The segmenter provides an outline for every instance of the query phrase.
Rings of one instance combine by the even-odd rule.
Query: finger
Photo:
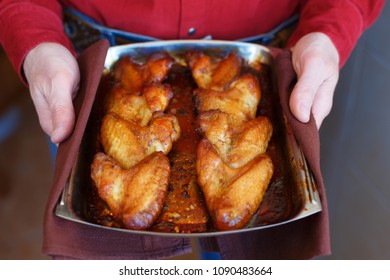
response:
[[[59,103],[54,106],[51,109],[52,118],[53,122],[53,129],[51,135],[51,142],[58,144],[67,138],[71,133],[73,129],[75,121],[74,113],[72,105],[66,104],[61,104]]]
[[[323,82],[323,83],[318,90],[316,95],[313,101],[312,111],[318,130],[321,126],[323,121],[329,114],[332,108],[334,91],[337,83],[337,77],[332,77],[327,80]]]
[[[71,133],[73,129],[75,121],[75,115],[72,102],[73,96],[73,88],[72,83],[69,83],[69,79],[61,76],[62,77],[57,77],[52,80],[52,86],[51,93],[49,93],[48,98],[49,109],[51,113],[52,126],[51,139],[52,142],[57,144],[61,142],[67,138]]]
[[[318,74],[317,68],[318,64],[316,63],[318,60],[314,58],[312,59],[306,60],[305,64],[301,65],[297,72],[298,80],[291,94],[290,99],[290,109],[293,115],[300,121],[304,123],[308,122],[310,118],[310,114],[314,99],[323,81],[322,76]]]
[[[42,91],[33,86],[30,86],[30,94],[39,119],[39,122],[43,130],[46,134],[50,136],[53,130],[53,125],[51,117],[51,112],[49,108],[49,105],[45,97],[42,93]]]

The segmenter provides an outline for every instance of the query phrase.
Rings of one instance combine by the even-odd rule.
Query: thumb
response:
[[[309,122],[313,101],[323,81],[321,75],[318,74],[317,65],[318,60],[315,58],[306,60],[301,63],[299,71],[297,71],[298,80],[291,94],[290,99],[290,108],[294,116],[300,121],[304,123]]]
[[[53,130],[51,134],[51,141],[56,144],[58,144],[64,140],[65,140],[68,135],[70,135],[73,129],[75,121],[74,111],[72,105],[64,104],[63,105],[57,104],[51,109],[51,113],[53,125]]]
[[[57,144],[61,142],[67,138],[71,134],[74,127],[75,121],[75,114],[72,99],[74,95],[69,87],[69,83],[65,83],[66,80],[61,80],[56,83],[53,83],[52,93],[48,95],[48,103],[52,121],[51,141]],[[65,87],[68,86],[68,89]]]
[[[43,43],[38,45],[29,52],[24,60],[23,69],[30,88],[30,93],[38,114],[40,123],[43,129],[51,138],[52,142],[57,144],[63,141],[72,132],[75,121],[72,99],[75,95],[79,84],[80,76],[78,65],[76,60],[69,50],[63,46],[56,43]]]
[[[300,39],[292,49],[292,61],[298,80],[290,96],[290,108],[293,115],[300,121],[305,123],[310,120],[310,113],[312,112],[318,128],[319,129],[323,120],[329,113],[331,109],[333,95],[338,78],[339,70],[339,55],[336,48],[328,36],[322,33],[309,33]]]

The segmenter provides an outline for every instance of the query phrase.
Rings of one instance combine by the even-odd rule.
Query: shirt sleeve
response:
[[[300,0],[300,19],[297,28],[294,32],[289,40],[288,46],[293,46],[300,38],[309,33],[316,32],[323,32],[331,39],[338,51],[340,56],[340,68],[344,65],[351,52],[361,35],[375,20],[379,15],[384,5],[385,0]]]
[[[53,42],[61,44],[68,48],[74,53],[70,42],[63,31],[62,14],[62,9],[60,3],[54,0],[38,0],[32,1],[10,0],[0,0],[0,43],[7,54],[13,66],[18,73],[23,82],[22,66],[25,57],[31,49],[43,42]]]

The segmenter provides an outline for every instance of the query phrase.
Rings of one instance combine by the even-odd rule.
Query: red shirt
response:
[[[300,18],[298,26],[290,39],[290,46],[305,34],[316,31],[325,33],[330,37],[338,50],[341,58],[340,67],[344,64],[360,35],[378,16],[384,4],[384,0],[280,0],[276,1],[266,0],[149,0],[138,1],[124,0],[93,0],[89,1],[67,0],[0,0],[0,42],[7,53],[16,70],[20,70],[25,56],[33,47],[42,42],[57,42],[71,48],[70,43],[63,31],[61,15],[61,5],[76,9],[109,27],[164,39],[196,39],[211,35],[215,39],[233,40],[268,32],[295,14],[299,14]],[[196,28],[195,34],[189,33],[190,28]]]

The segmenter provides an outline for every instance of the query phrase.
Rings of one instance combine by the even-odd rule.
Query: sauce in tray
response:
[[[171,170],[168,193],[163,211],[151,230],[157,231],[172,232],[203,232],[207,230],[209,217],[202,193],[196,181],[196,149],[201,137],[196,131],[196,112],[194,107],[192,90],[196,87],[187,68],[179,65],[174,65],[171,69],[170,73],[167,78],[166,82],[170,84],[173,90],[173,97],[168,106],[167,112],[175,115],[179,122],[181,129],[181,136],[173,145],[172,149],[168,155],[171,165]]]

